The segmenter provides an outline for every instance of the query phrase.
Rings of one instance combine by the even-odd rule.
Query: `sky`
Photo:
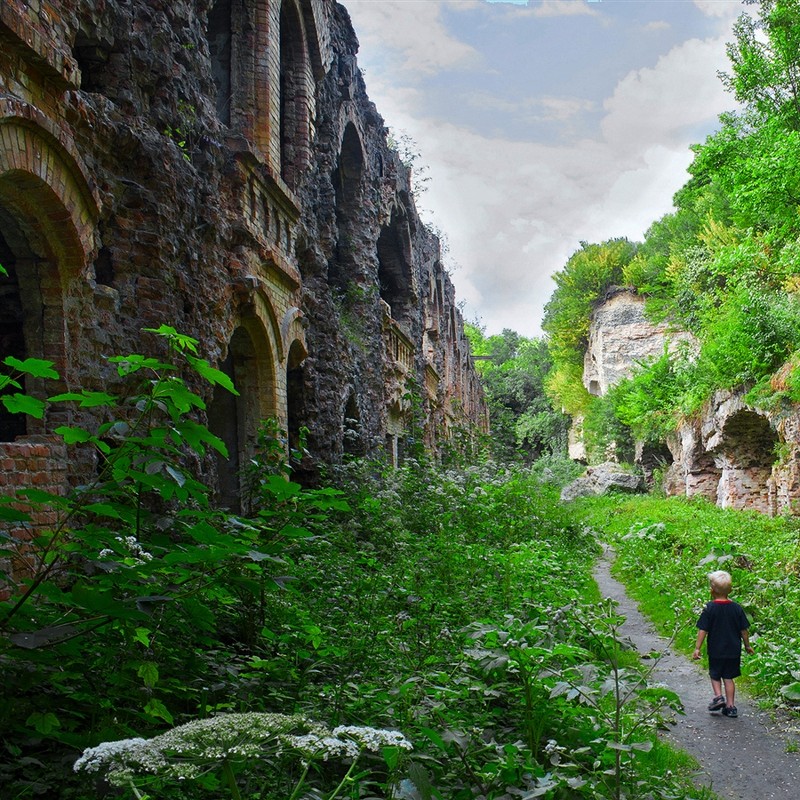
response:
[[[672,196],[687,180],[692,146],[716,130],[720,113],[735,108],[735,99],[724,89],[717,72],[729,70],[726,51],[735,18],[747,8],[738,0],[341,0],[349,12],[360,44],[358,57],[369,95],[395,136],[414,157],[418,207],[425,222],[444,233],[447,264],[467,320],[480,322],[490,335],[509,328],[525,336],[540,336],[543,310],[555,287],[552,277],[584,241],[597,242],[621,236],[640,242],[649,225],[672,210]]]

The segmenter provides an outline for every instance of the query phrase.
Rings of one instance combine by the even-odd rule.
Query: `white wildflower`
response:
[[[346,736],[356,741],[364,748],[377,753],[381,747],[392,746],[408,750],[414,749],[411,743],[401,732],[395,730],[379,729],[363,726],[337,726],[332,732],[334,736]]]

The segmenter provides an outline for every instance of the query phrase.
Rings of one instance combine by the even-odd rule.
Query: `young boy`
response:
[[[731,574],[721,570],[708,574],[712,599],[703,610],[697,623],[698,633],[693,658],[699,660],[703,643],[707,636],[709,671],[714,697],[707,707],[709,711],[721,711],[727,717],[738,717],[738,712],[735,703],[735,688],[734,679],[741,674],[741,647],[743,642],[748,655],[754,652],[749,640],[749,622],[741,606],[728,598],[732,587]],[[722,695],[722,681],[725,687],[725,696]]]

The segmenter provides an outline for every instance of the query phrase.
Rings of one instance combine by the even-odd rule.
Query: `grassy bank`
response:
[[[707,572],[723,568],[733,574],[734,598],[743,605],[750,619],[756,655],[744,659],[744,674],[753,691],[778,706],[794,707],[800,697],[800,611],[800,521],[783,517],[771,518],[752,512],[720,509],[705,500],[618,495],[580,500],[571,507],[577,520],[593,529],[617,550],[616,573],[662,632],[672,632],[675,625],[682,627],[676,643],[684,652],[692,652],[697,615],[708,597]]]

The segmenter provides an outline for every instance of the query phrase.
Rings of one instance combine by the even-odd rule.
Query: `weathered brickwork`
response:
[[[10,273],[0,280],[0,346],[3,354],[51,359],[62,377],[56,389],[113,389],[115,377],[103,355],[151,351],[159,345],[141,331],[165,322],[199,339],[204,356],[232,376],[242,395],[224,397],[205,387],[209,425],[230,445],[231,463],[204,465],[224,500],[236,503],[238,465],[253,451],[260,420],[274,416],[293,442],[308,427],[308,453],[297,473],[302,480],[314,480],[321,464],[336,463],[347,453],[400,458],[415,437],[437,453],[459,428],[471,433],[486,429],[487,413],[438,241],[417,218],[408,171],[387,145],[385,124],[369,99],[355,57],[357,42],[345,9],[330,0],[7,0],[0,3],[0,261]],[[79,413],[60,411],[38,421],[0,420],[0,454],[2,492],[21,479],[53,488],[67,482],[63,452],[35,456],[31,437],[44,437]],[[68,469],[73,481],[95,467],[79,461]]]

